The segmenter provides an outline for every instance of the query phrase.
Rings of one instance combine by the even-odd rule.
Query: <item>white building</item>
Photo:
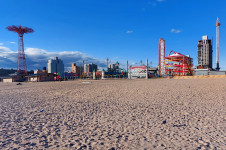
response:
[[[147,67],[145,66],[136,66],[129,68],[128,73],[128,78],[131,79],[142,78],[146,78],[147,74]]]
[[[57,59],[59,58],[57,57],[52,58],[54,59],[48,60],[48,73],[60,73],[60,75],[63,75],[64,73],[64,65],[62,60],[61,59]]]
[[[84,64],[84,73],[91,73],[95,70],[96,72],[98,68],[97,65],[93,64],[94,63],[90,63],[88,64]]]

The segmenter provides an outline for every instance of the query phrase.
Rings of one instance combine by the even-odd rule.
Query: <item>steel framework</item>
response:
[[[179,53],[177,53],[173,51],[172,50],[166,58],[165,56],[166,61],[165,66],[166,64],[166,73],[167,75],[178,76],[184,76],[193,75],[192,66],[193,68],[193,59],[188,56],[183,55]],[[171,54],[172,53],[174,54]]]
[[[25,56],[24,49],[23,37],[24,33],[31,33],[35,31],[31,28],[19,26],[17,26],[11,25],[13,26],[8,26],[6,29],[10,31],[12,31],[18,33],[19,36],[18,41],[18,59],[17,72],[20,74],[27,74],[27,69]]]
[[[161,38],[159,40],[159,74],[160,76],[164,76],[165,74],[165,40]]]

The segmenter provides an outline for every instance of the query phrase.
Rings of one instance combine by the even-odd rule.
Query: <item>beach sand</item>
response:
[[[103,150],[114,149],[190,149],[226,149],[226,79],[182,79],[178,80],[174,79],[152,79],[148,80],[129,80],[81,81],[48,82],[40,83],[22,83],[22,85],[16,85],[16,83],[0,83],[0,149],[99,149]]]

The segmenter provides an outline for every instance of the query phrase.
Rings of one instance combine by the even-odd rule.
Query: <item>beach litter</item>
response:
[[[162,124],[166,124],[166,120],[165,119],[162,123]]]
[[[84,84],[91,84],[91,82],[81,82]]]

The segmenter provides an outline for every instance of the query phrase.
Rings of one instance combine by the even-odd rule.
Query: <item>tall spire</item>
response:
[[[216,27],[216,61],[217,65],[216,70],[220,70],[219,63],[219,28],[221,24],[220,25],[220,21],[218,17],[217,16]]]

